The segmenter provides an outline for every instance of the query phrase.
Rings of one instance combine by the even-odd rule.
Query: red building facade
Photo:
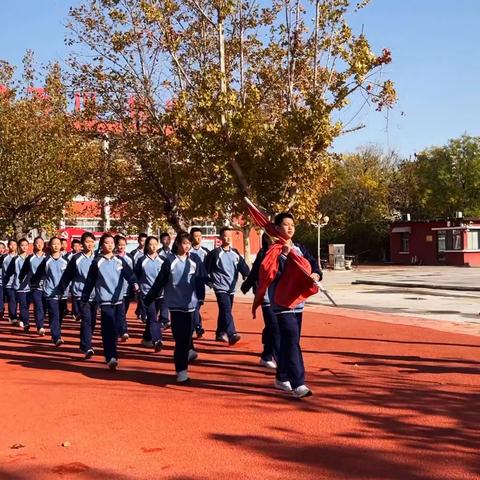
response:
[[[399,264],[442,265],[465,266],[480,266],[480,219],[456,219],[454,220],[416,221],[400,221],[392,224],[390,230],[390,242],[391,262]]]

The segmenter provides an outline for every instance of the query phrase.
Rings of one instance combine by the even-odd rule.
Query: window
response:
[[[79,218],[75,219],[70,219],[66,221],[66,228],[79,228],[89,230],[101,230],[102,221],[100,219],[90,218]]]
[[[463,234],[461,230],[452,230],[452,250],[462,250],[463,248]]]
[[[409,251],[409,243],[410,233],[405,232],[401,232],[403,233],[400,233],[400,252],[404,253],[408,253]]]
[[[443,252],[447,249],[446,246],[446,232],[443,230],[439,231],[438,231],[437,235],[438,249],[439,252]]]
[[[477,229],[472,231],[468,231],[467,234],[467,249],[470,250],[480,250],[480,242],[479,233],[480,233]]]
[[[439,230],[437,234],[438,244],[438,251],[440,252],[454,250],[463,250],[463,230]]]

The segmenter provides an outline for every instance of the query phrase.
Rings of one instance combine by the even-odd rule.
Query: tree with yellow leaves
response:
[[[65,204],[81,191],[85,180],[92,172],[92,165],[95,165],[96,146],[87,141],[76,132],[72,119],[66,109],[65,91],[61,79],[61,71],[57,64],[50,66],[47,71],[45,79],[45,87],[40,89],[33,87],[36,76],[33,66],[33,58],[30,52],[24,58],[25,71],[22,80],[14,81],[14,68],[4,61],[0,65],[0,136],[0,228],[5,233],[23,236],[32,228],[40,228],[53,227],[61,217]]]
[[[348,14],[368,3],[348,0],[274,0],[271,6],[263,8],[253,0],[85,0],[70,12],[70,43],[89,53],[88,59],[77,55],[72,62],[78,84],[98,92],[100,112],[125,124],[125,142],[143,180],[134,184],[161,204],[168,221],[177,229],[184,228],[188,218],[218,214],[226,218],[246,213],[241,197],[246,193],[270,211],[289,209],[300,219],[316,218],[319,199],[328,188],[327,178],[331,167],[330,148],[334,139],[348,131],[343,113],[347,105],[360,96],[380,109],[392,106],[397,97],[392,82],[382,79],[382,68],[391,61],[389,50],[373,53],[364,34],[355,34],[347,23]],[[128,115],[128,96],[135,96],[134,115]]]

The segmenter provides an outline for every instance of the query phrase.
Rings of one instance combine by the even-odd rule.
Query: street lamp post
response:
[[[320,213],[318,217],[318,220],[316,224],[312,224],[317,227],[317,258],[318,264],[321,268],[321,228],[328,224],[329,220],[329,216],[324,216]]]

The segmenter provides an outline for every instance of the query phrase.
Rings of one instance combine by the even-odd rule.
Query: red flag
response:
[[[288,255],[283,274],[277,285],[275,294],[274,303],[288,308],[293,308],[300,303],[312,295],[318,292],[318,287],[310,276],[312,274],[310,263],[293,249],[291,249]],[[277,240],[268,250],[260,266],[259,279],[259,284],[252,307],[252,311],[254,316],[256,310],[261,304],[268,288],[271,283],[276,277],[278,270],[278,258],[281,254],[284,245],[288,239],[279,232],[276,227],[249,199],[245,197],[249,212],[256,223],[265,230],[272,237],[277,238]]]

